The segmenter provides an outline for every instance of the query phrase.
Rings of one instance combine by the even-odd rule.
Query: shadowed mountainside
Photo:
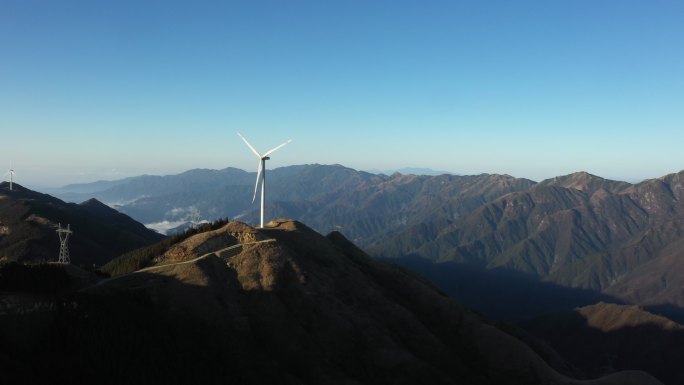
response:
[[[100,265],[127,251],[157,242],[164,237],[146,228],[141,224],[94,199],[89,200],[80,204],[66,203],[56,198],[29,190],[15,183],[13,190],[9,191],[7,183],[1,183],[0,188],[0,261],[38,262],[53,261],[57,259],[59,254],[59,237],[55,231],[59,222],[65,227],[69,223],[74,234],[69,241],[69,246],[72,263],[85,266]]]
[[[666,318],[654,315],[636,306],[615,305],[601,302],[597,304],[579,308],[574,311],[543,317],[523,324],[524,328],[545,341],[580,369],[593,375],[627,368],[645,370],[671,385],[684,384],[684,376],[681,370],[681,359],[684,355],[684,327]]]
[[[522,321],[543,315],[563,312],[579,307],[594,304],[600,301],[620,303],[616,298],[587,289],[573,288],[542,281],[536,276],[500,268],[489,269],[455,262],[434,263],[423,258],[399,258],[397,259],[382,259],[381,261],[395,263],[427,277],[442,290],[459,302],[483,314],[490,319],[510,321]]]
[[[385,257],[417,256],[436,262],[451,261],[489,269],[500,268],[516,271],[538,277],[543,280],[565,286],[592,289],[636,304],[684,306],[684,298],[679,289],[683,285],[684,235],[684,171],[657,179],[647,180],[635,185],[606,180],[582,172],[541,182],[526,191],[514,192],[482,205],[465,218],[447,225],[438,220],[418,224],[369,249],[372,254]]]
[[[6,379],[25,371],[21,384],[56,380],[95,383],[133,383],[340,384],[642,384],[659,384],[650,375],[634,371],[614,373],[600,379],[588,381],[573,380],[553,370],[525,344],[463,308],[422,279],[402,268],[376,262],[337,232],[324,237],[298,222],[283,220],[270,222],[266,229],[256,229],[234,221],[218,229],[199,233],[167,248],[148,267],[137,272],[105,279],[90,288],[58,297],[3,293],[0,335],[0,366]],[[71,362],[79,362],[79,369],[72,368]]]

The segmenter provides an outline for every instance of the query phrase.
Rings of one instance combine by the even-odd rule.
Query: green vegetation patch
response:
[[[174,245],[185,240],[190,237],[197,234],[218,229],[226,225],[231,220],[225,219],[220,219],[214,222],[201,224],[195,227],[187,229],[184,232],[167,238],[158,243],[127,252],[112,260],[99,270],[111,276],[128,274],[148,266],[154,258],[163,254],[167,251]]]

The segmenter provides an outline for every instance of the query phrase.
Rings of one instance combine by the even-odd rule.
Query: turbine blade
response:
[[[257,157],[262,158],[262,155],[258,153],[252,145],[238,132],[237,134],[245,143]]]
[[[255,200],[258,189],[259,184],[262,171],[262,163],[263,163],[260,159],[259,163],[257,175],[254,192],[253,199],[253,203]]]
[[[263,155],[264,157],[268,156],[277,150],[290,143],[291,141],[292,143],[292,139],[289,140],[274,148],[270,150]]]

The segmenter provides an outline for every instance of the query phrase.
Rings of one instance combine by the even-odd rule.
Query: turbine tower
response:
[[[9,175],[10,189],[11,192],[13,189],[13,176],[16,175],[12,167],[12,164],[10,164],[10,168],[9,171],[4,174],[5,176]]]
[[[265,201],[266,179],[266,170],[265,161],[270,159],[269,155],[292,141],[291,139],[268,151],[262,155],[239,133],[237,133],[254,154],[259,158],[258,170],[253,198],[253,203],[255,200],[260,181],[261,181],[261,202],[260,223],[260,227],[264,228],[264,211]]]
[[[70,224],[67,225],[67,228],[62,228],[60,222],[56,231],[59,235],[60,241],[60,252],[58,260],[59,263],[63,263],[67,264],[70,263],[70,257],[68,247],[68,242],[69,236],[73,233],[70,229]]]

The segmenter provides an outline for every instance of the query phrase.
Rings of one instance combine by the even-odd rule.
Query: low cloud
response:
[[[104,204],[112,208],[117,209],[121,207],[133,204],[139,200],[150,197],[148,196],[150,195],[142,195],[132,199],[119,201],[111,202],[104,202]]]
[[[184,208],[182,207],[178,208],[178,207],[172,209],[166,212],[163,218],[168,221],[190,221],[194,223],[198,223],[201,219],[201,213],[199,209],[193,205]]]
[[[145,224],[146,227],[166,236],[168,231],[176,228],[188,222],[184,220],[182,221],[163,221],[149,224]]]

